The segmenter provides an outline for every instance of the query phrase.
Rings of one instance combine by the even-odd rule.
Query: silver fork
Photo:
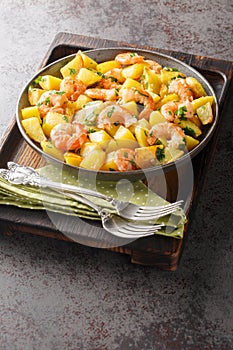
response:
[[[116,214],[110,213],[108,210],[97,205],[88,199],[83,197],[76,194],[69,193],[65,193],[66,196],[89,206],[96,210],[99,215],[101,219],[103,228],[107,231],[113,235],[118,237],[132,240],[153,235],[160,229],[165,226],[161,224],[139,224],[128,220],[121,217]],[[55,190],[59,192],[61,191]]]
[[[92,190],[71,185],[68,184],[58,183],[45,178],[32,168],[27,166],[22,166],[17,164],[13,162],[7,162],[8,169],[0,169],[0,175],[6,179],[13,184],[18,184],[29,185],[44,188],[49,188],[55,190],[64,191],[67,193],[72,193],[76,194],[87,195],[97,198],[102,199],[110,203],[115,209],[120,216],[130,220],[139,221],[143,221],[156,219],[170,214],[176,211],[182,204],[184,200],[181,200],[161,206],[152,207],[148,206],[139,206],[132,203],[121,201],[98,192]]]

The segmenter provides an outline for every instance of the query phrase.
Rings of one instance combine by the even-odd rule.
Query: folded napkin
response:
[[[47,210],[67,215],[72,215],[91,220],[100,220],[98,213],[90,207],[67,197],[65,195],[49,189],[43,189],[27,185],[13,185],[0,176],[0,204],[9,205],[35,210]],[[114,197],[127,202],[129,201],[135,204],[140,205],[154,206],[163,205],[167,203],[164,199],[150,190],[140,181],[132,183],[127,180],[122,180],[118,182],[100,181],[95,179],[91,180],[85,176],[77,176],[77,173],[72,171],[49,165],[37,170],[41,175],[46,177],[53,181],[65,183],[82,187],[93,189],[108,196]],[[164,228],[155,233],[158,234],[176,238],[179,239],[183,238],[184,226],[186,219],[185,215],[182,209],[178,209],[173,214],[159,218],[153,222],[164,224]],[[115,212],[114,208],[108,202],[89,196],[85,196],[96,204],[105,207],[111,212]]]

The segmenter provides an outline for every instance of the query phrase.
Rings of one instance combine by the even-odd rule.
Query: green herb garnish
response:
[[[165,155],[164,148],[158,148],[160,147],[156,148],[156,156],[159,162],[160,161],[161,162],[165,157]]]
[[[192,128],[188,127],[184,127],[186,128],[183,128],[183,130],[185,134],[190,136],[195,137],[195,132]]]
[[[76,73],[76,69],[74,68],[69,68],[70,72],[70,75],[75,75]]]

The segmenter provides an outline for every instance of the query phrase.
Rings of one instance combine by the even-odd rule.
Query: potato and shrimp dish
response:
[[[38,144],[45,153],[70,165],[92,170],[109,171],[118,171],[122,172],[162,165],[174,161],[197,146],[201,135],[206,125],[213,122],[213,108],[214,96],[207,95],[201,83],[195,78],[184,74],[175,67],[165,67],[134,52],[124,52],[116,55],[113,59],[98,63],[80,50],[73,58],[60,69],[59,77],[52,75],[40,75],[30,85],[27,93],[29,105],[21,110],[21,123],[28,137]]]

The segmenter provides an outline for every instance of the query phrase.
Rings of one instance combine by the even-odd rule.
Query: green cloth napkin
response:
[[[9,205],[35,210],[47,210],[67,215],[72,215],[91,220],[100,220],[99,216],[95,210],[88,206],[69,198],[64,195],[52,190],[39,188],[26,185],[12,185],[0,176],[0,204]],[[103,181],[88,178],[84,176],[77,175],[77,173],[66,169],[62,167],[57,167],[50,165],[37,169],[39,173],[53,181],[66,183],[82,187],[90,188],[107,195],[127,202],[129,201],[138,205],[157,206],[167,203],[165,200],[150,190],[140,181],[132,183],[127,180],[122,180],[117,182]],[[186,219],[185,215],[182,209],[178,209],[175,213],[155,220],[156,223],[164,223],[165,227],[155,233],[180,239],[183,238],[184,226]],[[108,202],[88,196],[85,196],[96,204],[106,207],[111,212],[115,212],[114,208]]]

